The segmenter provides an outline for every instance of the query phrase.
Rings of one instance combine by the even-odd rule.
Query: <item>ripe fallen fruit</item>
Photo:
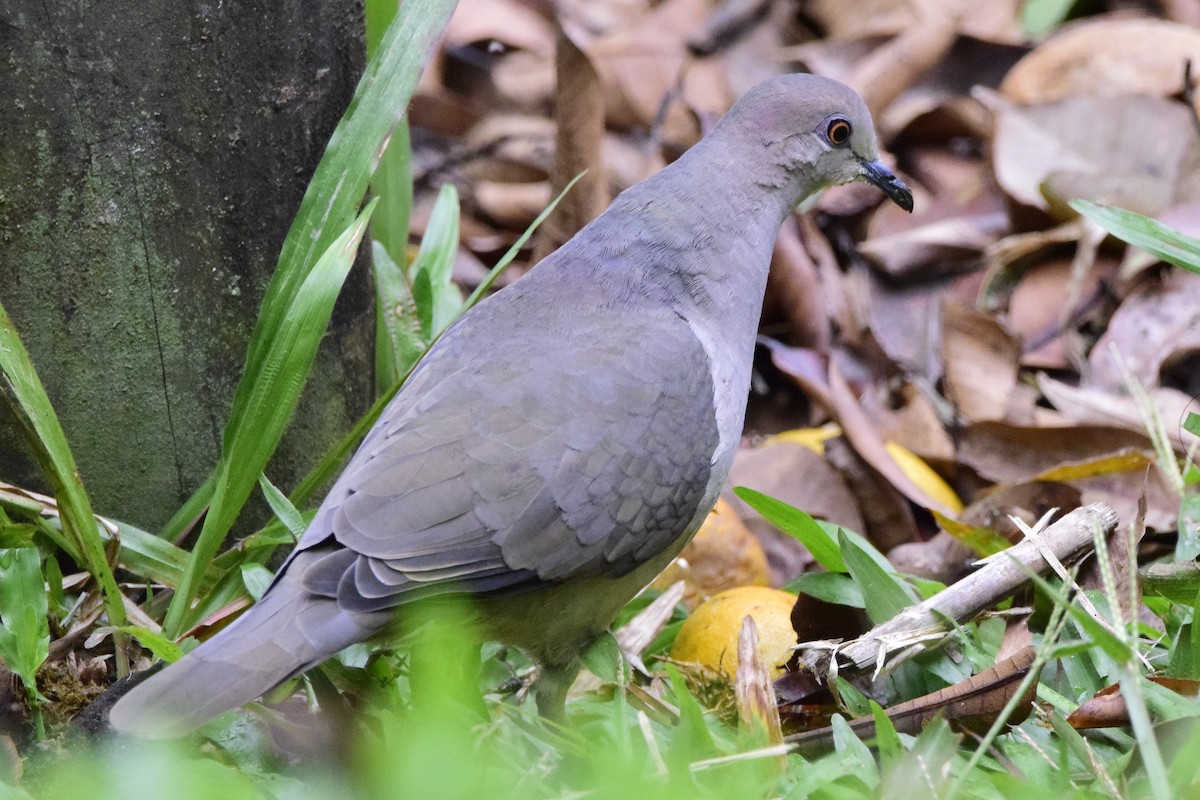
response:
[[[737,642],[743,618],[748,615],[754,618],[759,632],[758,654],[772,669],[772,677],[777,679],[783,672],[782,665],[788,660],[790,648],[797,642],[789,617],[797,597],[784,591],[760,586],[744,586],[722,592],[697,607],[679,630],[671,655],[675,660],[698,663],[723,672],[732,678],[737,669]]]

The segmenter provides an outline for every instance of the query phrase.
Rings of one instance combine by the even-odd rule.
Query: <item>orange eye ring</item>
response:
[[[842,146],[848,143],[851,137],[852,131],[852,127],[848,120],[840,117],[837,117],[830,120],[826,129],[826,137],[833,146]]]

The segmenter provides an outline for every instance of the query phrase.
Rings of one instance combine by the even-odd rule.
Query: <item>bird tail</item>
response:
[[[218,715],[255,699],[292,676],[323,661],[346,646],[370,636],[380,627],[371,616],[347,614],[333,599],[313,595],[286,574],[253,607],[231,625],[177,661],[133,688],[112,707],[109,723],[119,731],[149,738],[167,738],[186,734]]]

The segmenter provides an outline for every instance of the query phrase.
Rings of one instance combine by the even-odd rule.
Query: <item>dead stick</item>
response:
[[[837,653],[837,673],[852,678],[875,666],[891,666],[939,644],[954,629],[949,620],[962,624],[1010,595],[1029,580],[1029,572],[1044,574],[1051,569],[1032,542],[1024,541],[993,557],[980,569],[919,604],[912,606],[858,638],[835,648],[825,643],[806,643],[798,646],[801,667],[820,677],[829,674],[832,654]],[[1039,534],[1045,546],[1064,563],[1073,563],[1092,551],[1094,532],[1098,527],[1106,538],[1118,525],[1118,517],[1112,508],[1100,502],[1074,510]]]

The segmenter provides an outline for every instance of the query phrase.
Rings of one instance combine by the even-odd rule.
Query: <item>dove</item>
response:
[[[757,330],[772,251],[782,222],[798,205],[828,186],[857,181],[873,184],[905,210],[912,211],[912,192],[879,158],[874,126],[861,97],[841,82],[793,73],[765,81],[744,95],[703,138],[672,164],[620,194],[607,210],[518,280],[466,312],[435,342],[362,442],[263,597],[232,624],[127,693],[110,711],[114,729],[147,737],[179,736],[321,663],[350,644],[384,636],[409,604],[446,594],[467,595],[485,635],[525,649],[541,666],[535,696],[541,714],[561,718],[568,689],[580,668],[580,653],[605,632],[620,610],[673,559],[697,530],[726,482],[743,427]]]

